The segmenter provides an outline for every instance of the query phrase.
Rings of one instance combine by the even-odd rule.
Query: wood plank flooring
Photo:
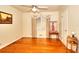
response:
[[[15,42],[0,50],[1,53],[64,53],[69,52],[69,53],[73,51],[67,49],[62,43],[60,40],[56,39],[37,39],[27,38],[23,38]]]

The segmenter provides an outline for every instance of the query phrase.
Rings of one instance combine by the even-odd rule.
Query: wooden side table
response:
[[[68,36],[67,39],[67,48],[69,43],[71,46],[71,50],[73,51],[72,47],[75,46],[76,47],[75,52],[78,52],[78,41],[76,37],[72,37]]]
[[[50,32],[49,34],[49,38],[53,35],[55,35],[58,40],[59,38],[59,33],[57,32]]]

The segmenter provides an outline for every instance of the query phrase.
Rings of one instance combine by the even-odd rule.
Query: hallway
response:
[[[4,48],[0,50],[0,52],[5,53],[66,53],[66,51],[70,53],[71,51],[67,49],[66,48],[59,39],[35,39],[27,38],[23,38],[15,42]]]

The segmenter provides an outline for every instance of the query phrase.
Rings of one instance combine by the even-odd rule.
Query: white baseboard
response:
[[[18,40],[22,38],[23,37],[20,37],[12,41],[2,45],[1,47],[0,45],[0,49],[1,49],[9,45]]]

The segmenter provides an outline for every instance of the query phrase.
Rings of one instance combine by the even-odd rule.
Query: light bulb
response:
[[[73,32],[72,31],[72,35],[75,35],[77,33]]]
[[[33,7],[32,11],[35,12],[37,11],[36,7]]]

